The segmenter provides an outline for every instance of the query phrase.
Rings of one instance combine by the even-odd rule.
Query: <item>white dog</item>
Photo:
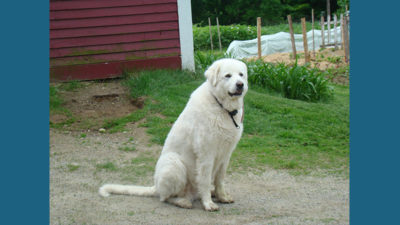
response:
[[[218,210],[218,205],[212,201],[212,192],[220,203],[230,203],[235,202],[225,190],[223,182],[231,155],[241,137],[243,129],[243,98],[248,89],[247,74],[247,67],[243,62],[233,59],[221,59],[214,62],[205,73],[207,80],[193,92],[185,108],[172,127],[168,135],[160,157],[157,163],[154,177],[155,185],[151,187],[111,184],[103,185],[99,190],[100,195],[107,197],[110,193],[119,194],[126,194],[144,196],[159,196],[161,201],[166,201],[177,206],[185,208],[191,208],[193,199],[200,198],[204,209],[208,211]]]

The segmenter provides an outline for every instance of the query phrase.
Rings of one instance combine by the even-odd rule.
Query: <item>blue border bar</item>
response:
[[[2,32],[0,36],[1,40],[1,89],[1,136],[0,177],[1,181],[0,190],[2,194],[1,201],[2,209],[0,220],[0,224],[49,224],[49,107],[48,98],[49,86],[49,1],[3,1],[0,16]]]

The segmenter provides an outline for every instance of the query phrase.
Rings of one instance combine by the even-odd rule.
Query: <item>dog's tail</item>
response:
[[[128,195],[145,196],[147,197],[158,196],[158,194],[155,186],[149,187],[138,186],[130,185],[110,184],[106,184],[99,188],[99,194],[104,197],[108,197],[111,194],[121,194]]]

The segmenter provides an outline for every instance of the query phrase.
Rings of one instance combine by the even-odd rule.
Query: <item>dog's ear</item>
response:
[[[214,62],[205,72],[205,74],[204,74],[208,81],[214,86],[216,86],[217,82],[217,79],[220,68],[220,64],[217,60],[217,62]]]

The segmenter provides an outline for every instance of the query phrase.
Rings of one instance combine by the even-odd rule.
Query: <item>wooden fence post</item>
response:
[[[336,51],[337,49],[337,17],[335,13],[334,15],[334,47]]]
[[[348,17],[346,16],[345,15],[343,19],[344,23],[344,41],[345,39],[344,45],[345,59],[346,63],[349,63],[350,56],[349,47],[349,37],[348,24],[349,20],[348,22]]]
[[[261,51],[261,17],[257,17],[257,35],[258,51],[258,59],[261,59],[261,54],[262,56]]]
[[[343,20],[343,25],[342,23],[343,31],[343,36],[342,34],[343,40],[343,46],[344,50],[345,62],[347,63],[348,61],[347,48],[346,49],[347,45],[346,35],[347,29],[347,25],[346,20],[344,15]]]
[[[343,18],[343,14],[341,14],[340,17],[341,33],[341,41],[342,39],[341,44],[341,49],[344,50],[344,33]]]
[[[330,25],[331,20],[330,5],[330,0],[327,0],[327,29],[328,33],[327,38],[328,38],[327,43],[329,46],[330,42],[330,29],[331,25],[330,27],[331,23]]]
[[[323,48],[325,47],[324,32],[324,25],[325,27],[324,22],[324,18],[325,17],[321,16],[321,33],[322,43],[321,47]]]
[[[209,16],[208,18],[209,26],[210,40],[211,47],[211,51],[213,51],[213,45],[212,36],[211,25],[211,21]]]
[[[313,50],[313,55],[315,58],[315,48],[314,33],[314,9],[312,9],[312,36]]]
[[[290,34],[292,46],[293,58],[294,59],[296,59],[296,49],[294,35],[292,23],[292,20],[291,15],[288,15],[287,17],[288,19]]]
[[[305,18],[301,18],[302,27],[303,39],[303,43],[305,58],[305,63],[310,62],[310,57],[308,51],[308,43],[307,36],[306,23]]]
[[[216,17],[217,27],[219,42],[219,47],[220,51],[222,51],[222,47],[220,33],[219,22],[218,17]]]

